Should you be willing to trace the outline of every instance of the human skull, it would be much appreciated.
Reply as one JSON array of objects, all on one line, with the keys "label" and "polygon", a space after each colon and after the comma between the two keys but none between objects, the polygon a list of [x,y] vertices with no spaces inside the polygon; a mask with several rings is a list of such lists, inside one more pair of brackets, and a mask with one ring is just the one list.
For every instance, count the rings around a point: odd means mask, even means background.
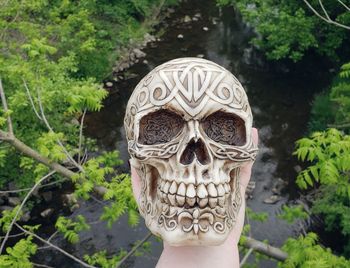
[{"label": "human skull", "polygon": [[139,209],[149,229],[171,245],[217,245],[224,242],[235,223],[242,201],[240,190],[240,168],[244,163],[255,159],[257,149],[251,138],[252,116],[246,93],[238,80],[226,69],[210,61],[197,58],[179,58],[167,62],[155,68],[140,81],[129,100],[124,121],[129,151],[131,158],[130,162],[141,179],[141,194],[139,198]]}]

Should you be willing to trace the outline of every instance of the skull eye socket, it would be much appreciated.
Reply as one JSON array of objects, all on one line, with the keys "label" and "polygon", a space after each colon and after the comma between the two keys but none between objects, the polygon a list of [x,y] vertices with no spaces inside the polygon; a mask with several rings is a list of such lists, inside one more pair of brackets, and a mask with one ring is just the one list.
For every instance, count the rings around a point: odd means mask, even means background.
[{"label": "skull eye socket", "polygon": [[235,146],[243,146],[246,142],[246,136],[245,123],[242,119],[235,115],[223,112],[215,112],[206,118],[202,123],[202,128],[208,137],[218,143],[220,143]]},{"label": "skull eye socket", "polygon": [[178,115],[170,111],[164,110],[160,110],[155,112],[148,114],[141,118],[140,122],[139,135],[138,142],[142,144],[148,145],[152,145],[165,143],[169,142],[175,138],[181,131],[183,129],[184,123],[183,119]]}]

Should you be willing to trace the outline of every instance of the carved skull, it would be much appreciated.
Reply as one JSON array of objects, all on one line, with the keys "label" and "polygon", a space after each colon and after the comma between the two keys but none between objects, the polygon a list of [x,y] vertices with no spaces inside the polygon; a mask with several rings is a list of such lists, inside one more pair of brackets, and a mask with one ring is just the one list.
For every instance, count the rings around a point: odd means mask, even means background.
[{"label": "carved skull", "polygon": [[240,167],[247,161],[255,160],[257,149],[251,139],[252,116],[246,93],[238,80],[227,70],[211,61],[195,58],[178,58],[165,63],[155,68],[140,81],[129,100],[124,121],[128,143],[128,149],[131,156],[130,162],[141,178],[142,188],[139,203],[140,212],[150,230],[156,235],[160,236],[171,245],[217,245],[224,242],[235,223],[242,201],[239,185]]}]

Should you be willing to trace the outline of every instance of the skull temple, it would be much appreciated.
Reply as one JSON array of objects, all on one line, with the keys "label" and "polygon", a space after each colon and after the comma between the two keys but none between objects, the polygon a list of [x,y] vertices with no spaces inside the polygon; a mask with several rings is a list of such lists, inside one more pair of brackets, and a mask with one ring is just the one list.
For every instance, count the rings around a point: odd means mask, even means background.
[{"label": "skull temple", "polygon": [[243,198],[240,193],[240,168],[244,163],[255,159],[258,150],[251,139],[252,116],[246,93],[238,80],[227,70],[211,61],[195,58],[179,58],[165,63],[155,68],[139,82],[128,102],[124,123],[126,131],[129,152],[131,156],[130,162],[141,178],[142,186],[139,207],[141,215],[145,218],[146,224],[151,231],[172,245],[217,245],[225,241],[236,220]]}]

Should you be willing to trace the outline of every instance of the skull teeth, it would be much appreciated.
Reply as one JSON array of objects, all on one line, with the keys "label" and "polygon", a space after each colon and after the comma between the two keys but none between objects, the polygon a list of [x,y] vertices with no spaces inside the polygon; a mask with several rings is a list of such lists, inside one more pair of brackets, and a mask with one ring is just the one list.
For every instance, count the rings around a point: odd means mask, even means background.
[{"label": "skull teeth", "polygon": [[210,183],[206,185],[202,183],[196,185],[191,183],[186,185],[184,182],[178,183],[176,181],[172,181],[162,180],[158,187],[159,189],[158,195],[161,201],[169,205],[181,207],[186,206],[192,207],[196,205],[202,208],[209,206],[210,208],[214,208],[218,206],[223,207],[225,204],[228,194],[231,190],[229,183],[222,183],[218,184]]}]

